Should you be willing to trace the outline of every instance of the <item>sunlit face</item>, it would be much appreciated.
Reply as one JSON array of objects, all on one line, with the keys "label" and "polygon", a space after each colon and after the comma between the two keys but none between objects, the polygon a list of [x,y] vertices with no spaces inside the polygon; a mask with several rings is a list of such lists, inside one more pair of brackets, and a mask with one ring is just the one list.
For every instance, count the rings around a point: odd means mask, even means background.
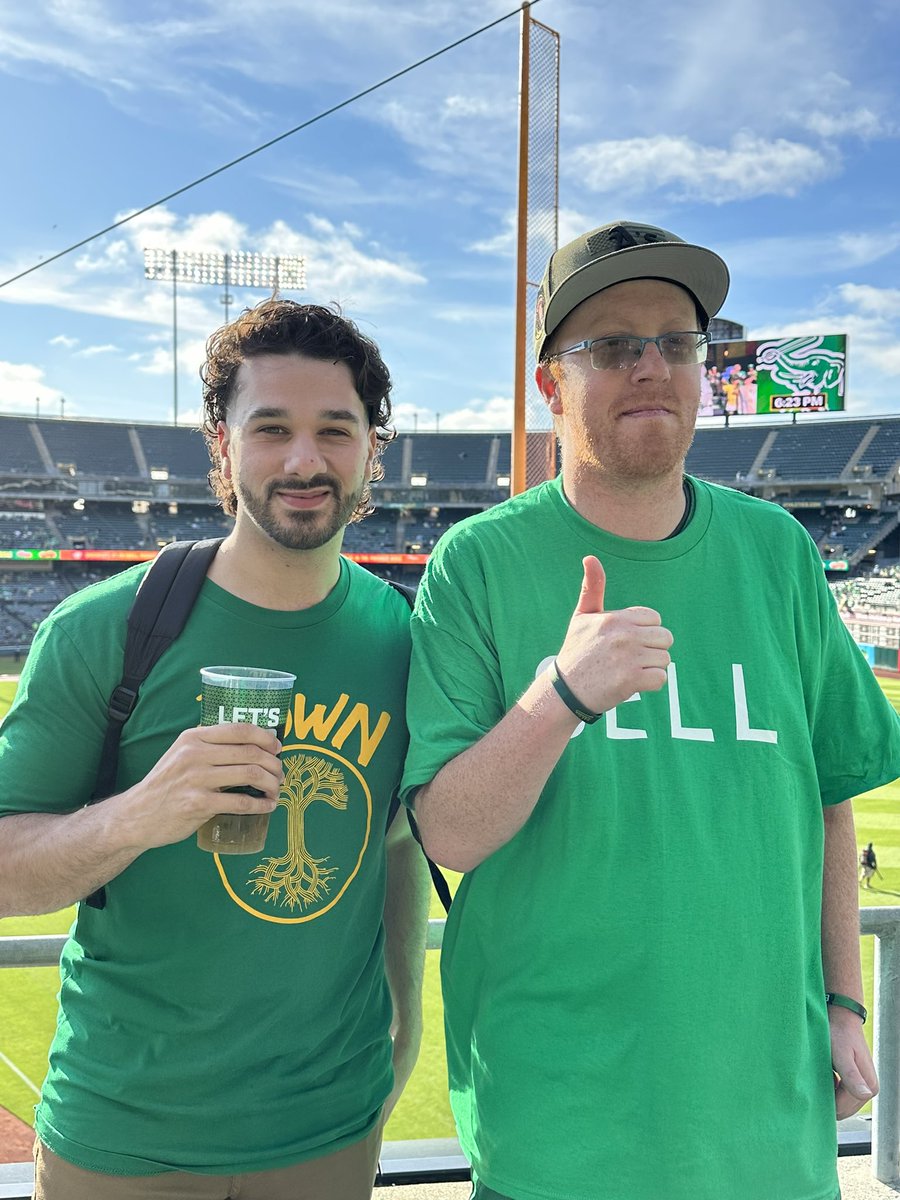
[{"label": "sunlit face", "polygon": [[[681,470],[692,440],[699,405],[701,365],[669,366],[652,343],[632,369],[593,370],[587,350],[538,366],[536,379],[553,417],[562,444],[564,473],[600,473],[607,479],[621,483],[651,481]],[[560,350],[584,340],[613,335],[657,336],[663,333],[698,329],[698,319],[693,299],[684,289],[662,280],[638,280],[617,284],[584,300],[566,319],[553,336],[553,350]]]},{"label": "sunlit face", "polygon": [[238,369],[234,393],[228,405],[228,421],[219,423],[218,436],[224,474],[233,482],[238,499],[237,528],[259,533],[290,550],[313,550],[341,536],[371,475],[377,440],[346,364],[291,354],[264,354],[245,360]]}]

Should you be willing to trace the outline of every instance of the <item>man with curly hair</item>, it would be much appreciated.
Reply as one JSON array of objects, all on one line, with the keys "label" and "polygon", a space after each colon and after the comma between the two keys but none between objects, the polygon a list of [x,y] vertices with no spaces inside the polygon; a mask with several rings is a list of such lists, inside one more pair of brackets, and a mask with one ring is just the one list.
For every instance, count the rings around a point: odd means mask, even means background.
[{"label": "man with curly hair", "polygon": [[[82,900],[105,884],[105,908],[81,904],[62,958],[61,1016],[36,1119],[36,1200],[227,1200],[364,1200],[371,1195],[383,1123],[413,1068],[421,1031],[421,984],[428,901],[428,871],[404,821],[391,821],[407,737],[403,706],[409,651],[408,604],[392,587],[340,555],[345,526],[367,513],[380,451],[391,439],[390,376],[375,344],[334,309],[273,299],[245,312],[211,337],[202,374],[211,484],[235,525],[215,556],[184,631],[147,678],[122,738],[116,794],[89,805],[107,720],[107,698],[120,678],[126,615],[147,567],[137,566],[69,598],[41,625],[0,739],[0,915],[51,912]],[[199,668],[215,661],[282,669],[298,676],[283,740],[249,723],[198,727]],[[260,855],[212,855],[197,847],[196,830],[222,810],[272,813],[267,843]]]}]

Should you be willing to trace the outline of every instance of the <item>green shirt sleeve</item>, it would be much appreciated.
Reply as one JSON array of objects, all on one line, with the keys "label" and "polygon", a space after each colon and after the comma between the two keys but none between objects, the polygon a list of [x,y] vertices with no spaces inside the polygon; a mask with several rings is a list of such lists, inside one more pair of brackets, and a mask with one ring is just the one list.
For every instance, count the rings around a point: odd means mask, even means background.
[{"label": "green shirt sleeve", "polygon": [[872,670],[841,618],[813,547],[814,556],[815,600],[817,605],[820,652],[817,675],[818,685],[810,699],[810,728],[822,802],[825,806],[836,804],[897,778],[900,773],[900,718],[884,695]]},{"label": "green shirt sleeve", "polygon": [[412,651],[407,707],[410,742],[401,789],[402,800],[409,805],[417,788],[430,781],[446,763],[482,738],[507,712],[497,653],[490,625],[490,611],[480,556],[470,554],[462,566],[450,543],[434,551],[420,586],[412,622]]}]

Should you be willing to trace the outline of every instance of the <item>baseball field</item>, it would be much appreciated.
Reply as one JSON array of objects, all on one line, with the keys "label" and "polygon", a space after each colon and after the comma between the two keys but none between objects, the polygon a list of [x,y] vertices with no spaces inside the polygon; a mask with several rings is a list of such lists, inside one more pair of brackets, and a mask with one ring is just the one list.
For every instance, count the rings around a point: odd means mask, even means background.
[{"label": "baseball field", "polygon": [[[0,1104],[30,1123],[45,1067],[48,1048],[55,1024],[58,972],[54,967],[0,971]],[[437,953],[427,954],[425,990],[425,1040],[417,1069],[386,1130],[390,1140],[448,1137],[454,1132],[446,1096],[446,1064],[443,1047],[441,1007]],[[861,845],[871,840],[876,848],[882,879],[876,877],[872,891],[859,890],[862,905],[900,905],[900,781],[863,795],[855,801],[857,840]],[[50,916],[0,919],[0,936],[66,932],[73,918],[73,908]],[[863,971],[867,1003],[872,1004],[873,938],[862,938]],[[0,679],[0,720],[11,701],[15,683]],[[882,687],[900,713],[900,680],[881,680]],[[435,896],[431,916],[443,915]],[[865,1026],[870,1037],[872,1024]]]}]

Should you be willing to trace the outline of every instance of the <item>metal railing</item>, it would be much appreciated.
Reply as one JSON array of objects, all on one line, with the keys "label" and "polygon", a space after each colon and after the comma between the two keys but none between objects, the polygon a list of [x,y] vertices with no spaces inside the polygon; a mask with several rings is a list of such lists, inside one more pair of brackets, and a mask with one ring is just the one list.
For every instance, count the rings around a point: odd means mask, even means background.
[{"label": "metal railing", "polygon": [[[873,1177],[888,1185],[900,1183],[900,906],[863,908],[860,913],[860,933],[875,938],[873,1015],[874,1019],[874,1057],[881,1090],[873,1103],[871,1147]],[[437,1142],[422,1142],[422,1153],[415,1152],[416,1142],[386,1144],[381,1169],[395,1160],[405,1181],[413,1182],[414,1162],[421,1164],[419,1179],[429,1175],[427,1163],[433,1160],[435,1172],[444,1178],[462,1178],[465,1167],[457,1145],[450,1139]],[[39,935],[0,938],[0,968],[56,966],[67,935]],[[859,1137],[858,1123],[853,1118],[841,1124],[847,1132],[841,1139],[843,1152],[864,1153],[868,1148]],[[0,1198],[28,1194],[4,1189],[22,1176],[24,1164],[12,1164],[7,1175],[0,1164]],[[446,921],[431,919],[429,923],[427,949],[440,949]]]}]

